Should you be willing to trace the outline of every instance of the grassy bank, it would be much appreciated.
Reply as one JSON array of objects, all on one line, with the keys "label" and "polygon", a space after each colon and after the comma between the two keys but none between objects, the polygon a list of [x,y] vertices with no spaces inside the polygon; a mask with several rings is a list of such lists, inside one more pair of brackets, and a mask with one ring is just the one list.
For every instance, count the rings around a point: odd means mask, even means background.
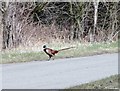
[{"label": "grassy bank", "polygon": [[[77,42],[73,42],[71,43],[58,43],[49,44],[48,47],[55,49],[59,49],[68,47],[73,46],[75,46],[75,48],[64,51],[62,51],[55,56],[55,59],[60,58],[78,57],[82,56],[86,56],[98,54],[109,53],[113,53],[118,51],[118,42],[104,43],[88,43],[82,44]],[[42,60],[47,60],[48,58],[48,57],[42,50],[42,46],[38,46],[40,47],[31,47],[23,48],[19,48],[8,50],[1,51],[0,55],[2,59],[0,62],[1,63],[10,63],[23,62],[27,62],[37,60],[41,61]]]},{"label": "grassy bank", "polygon": [[[119,89],[118,79],[118,75],[114,75],[109,77],[108,77],[100,80],[88,83],[77,86],[75,86],[68,89]],[[120,76],[119,74],[119,78],[120,80]]]}]

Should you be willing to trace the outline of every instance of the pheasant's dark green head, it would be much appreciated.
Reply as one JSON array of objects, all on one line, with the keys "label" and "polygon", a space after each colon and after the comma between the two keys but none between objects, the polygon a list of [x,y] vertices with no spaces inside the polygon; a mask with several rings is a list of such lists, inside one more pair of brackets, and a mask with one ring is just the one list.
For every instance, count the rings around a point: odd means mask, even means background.
[{"label": "pheasant's dark green head", "polygon": [[43,48],[46,48],[46,45],[44,45]]}]

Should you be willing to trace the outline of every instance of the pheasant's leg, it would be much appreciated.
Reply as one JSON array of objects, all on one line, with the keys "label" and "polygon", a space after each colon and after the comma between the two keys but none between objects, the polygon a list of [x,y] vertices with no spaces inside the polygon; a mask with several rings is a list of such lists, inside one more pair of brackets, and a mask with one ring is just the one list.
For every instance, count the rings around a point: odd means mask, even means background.
[{"label": "pheasant's leg", "polygon": [[53,56],[55,55],[49,55],[49,57],[48,62]]},{"label": "pheasant's leg", "polygon": [[55,56],[54,54],[52,57],[53,61],[55,57]]},{"label": "pheasant's leg", "polygon": [[48,61],[52,58],[51,57],[50,55]]}]

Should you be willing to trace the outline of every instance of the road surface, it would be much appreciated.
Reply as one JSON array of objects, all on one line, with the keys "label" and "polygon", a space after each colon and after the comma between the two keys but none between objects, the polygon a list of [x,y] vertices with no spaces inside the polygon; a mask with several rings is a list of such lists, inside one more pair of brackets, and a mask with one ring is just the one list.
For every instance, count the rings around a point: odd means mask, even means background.
[{"label": "road surface", "polygon": [[71,58],[63,59],[57,59],[49,61],[37,61],[25,63],[20,63],[6,64],[2,65],[2,88],[5,89],[62,89],[88,82],[93,81],[110,76],[116,74],[118,74],[118,54],[116,53],[112,54],[108,54],[98,55],[86,57]]}]

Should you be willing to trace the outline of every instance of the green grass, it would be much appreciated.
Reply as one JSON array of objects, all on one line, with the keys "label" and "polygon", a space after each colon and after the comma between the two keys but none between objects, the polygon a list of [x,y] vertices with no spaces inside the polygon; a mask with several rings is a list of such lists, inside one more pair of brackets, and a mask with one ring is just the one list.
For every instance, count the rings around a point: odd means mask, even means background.
[{"label": "green grass", "polygon": [[[88,43],[82,44],[77,42],[73,42],[71,43],[61,43],[51,44],[47,45],[51,48],[56,49],[67,48],[65,47],[75,46],[75,48],[59,52],[55,57],[55,59],[60,58],[78,57],[85,56],[100,54],[107,53],[111,53],[118,52],[118,42],[104,43]],[[42,46],[38,47],[26,48],[19,48],[8,50],[1,51],[0,55],[2,59],[1,59],[0,63],[10,63],[23,62],[27,62],[35,60],[39,60],[39,61],[43,60],[47,60],[48,58],[48,56],[42,51],[41,50]]]},{"label": "green grass", "polygon": [[119,79],[118,77],[118,75],[114,75],[100,80],[98,80],[93,82],[87,83],[80,85],[68,88],[71,89],[119,89],[119,86],[118,81],[120,80],[117,80],[120,79],[120,75],[119,75]]}]

